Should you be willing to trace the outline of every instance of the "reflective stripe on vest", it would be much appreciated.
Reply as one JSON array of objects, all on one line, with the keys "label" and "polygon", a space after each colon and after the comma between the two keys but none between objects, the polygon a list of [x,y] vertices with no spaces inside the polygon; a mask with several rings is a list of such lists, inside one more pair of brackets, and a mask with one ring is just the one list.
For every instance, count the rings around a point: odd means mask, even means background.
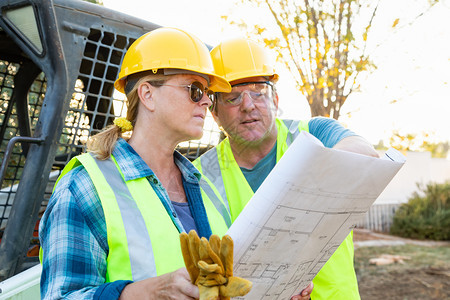
[{"label": "reflective stripe on vest", "polygon": [[179,243],[179,233],[158,197],[145,177],[125,182],[118,166],[113,157],[103,161],[94,159],[89,153],[77,157],[89,174],[99,195],[105,216],[109,249],[107,260],[107,270],[106,279],[108,283],[117,280],[131,280],[135,281],[168,273],[184,266]]},{"label": "reflective stripe on vest", "polygon": [[[214,186],[210,183],[208,178],[204,177],[202,177],[199,184],[202,190],[202,197],[206,203],[206,198],[210,198],[209,199],[214,206],[215,208],[220,214],[224,220],[226,224],[226,225],[228,229],[231,225],[231,218],[229,213],[229,209],[220,199],[218,195],[214,190]],[[216,229],[211,228],[214,234],[218,234],[221,236],[225,234],[226,230],[222,233],[218,233]]]},{"label": "reflective stripe on vest", "polygon": [[[202,174],[202,177],[199,184],[200,184],[202,196],[206,209],[206,203],[212,203],[217,211],[219,212],[228,229],[231,225],[230,209],[226,200],[226,196],[224,199],[222,196],[225,192],[224,188],[224,184],[220,182],[216,182],[212,183],[209,178],[215,178],[221,180],[221,176],[216,176],[216,174],[220,174],[220,167],[215,163],[218,159],[213,155],[217,152],[212,152],[210,157],[207,157],[204,161],[207,165],[209,160],[212,163],[210,168],[208,167],[203,170],[207,173],[202,173],[202,166],[199,159],[193,162],[194,165]],[[227,230],[223,231],[224,230],[216,231],[211,224],[211,229],[213,234],[217,234],[221,236],[225,234]],[[216,190],[218,186],[222,190]]]},{"label": "reflective stripe on vest", "polygon": [[[229,206],[231,210],[232,221],[234,221],[250,199],[254,194],[236,162],[227,138],[215,148],[211,149],[194,162],[204,176],[208,177],[220,193],[220,195]],[[323,267],[313,280],[314,288],[310,299],[335,299],[342,300],[347,299],[356,300],[360,299],[355,271],[353,265],[354,252],[353,243],[353,234],[350,233]],[[308,122],[304,121],[281,120],[276,119],[277,131],[277,162],[302,130],[309,131]]]},{"label": "reflective stripe on vest", "polygon": [[[122,254],[128,253],[133,281],[144,279],[143,275],[147,273],[147,277],[153,277],[157,276],[156,268],[151,240],[144,220],[140,211],[130,192],[116,166],[111,159],[106,160],[95,160],[96,163],[110,187],[114,187],[113,191],[118,206],[112,203],[112,198],[108,199],[104,197],[100,197],[103,207],[114,205],[114,208],[110,208],[104,209],[106,215],[108,211],[108,219],[111,221],[112,213],[118,217],[116,209],[120,211],[124,231],[111,229],[107,237],[116,236],[120,232],[125,233],[125,237],[119,238],[125,238],[128,243],[123,246],[136,245],[135,247],[126,247]],[[150,197],[155,197],[156,195],[153,190],[150,193]],[[110,266],[113,255],[108,256]],[[112,222],[117,226],[119,222]],[[143,260],[144,256],[149,259]],[[111,268],[107,269],[111,272]]]}]

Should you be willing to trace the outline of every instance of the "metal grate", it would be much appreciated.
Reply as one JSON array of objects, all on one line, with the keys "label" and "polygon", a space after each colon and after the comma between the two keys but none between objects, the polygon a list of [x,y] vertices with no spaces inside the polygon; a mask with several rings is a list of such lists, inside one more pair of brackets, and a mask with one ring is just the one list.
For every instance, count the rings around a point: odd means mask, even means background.
[{"label": "metal grate", "polygon": [[114,96],[114,82],[117,77],[122,59],[127,48],[134,40],[121,35],[95,29],[91,29],[87,39],[79,71],[78,78],[74,84],[74,88],[68,111],[66,115],[63,129],[58,144],[57,151],[47,187],[42,208],[46,206],[54,185],[62,169],[69,161],[73,157],[83,152],[85,148],[85,143],[90,135],[94,134],[113,122],[114,118],[126,114],[125,97]]},{"label": "metal grate", "polygon": [[[0,159],[3,160],[5,149],[8,142],[11,138],[20,135],[19,128],[19,118],[16,106],[12,98],[14,87],[14,80],[22,65],[21,63],[16,63],[3,60],[0,60],[0,132],[1,143]],[[28,146],[18,144],[13,148],[13,153],[9,162],[0,192],[0,237],[6,225],[14,199],[25,162],[25,154]],[[31,86],[27,96],[28,115],[27,117],[29,121],[31,130],[33,131],[38,120],[46,89],[45,75],[42,72],[35,80]]]},{"label": "metal grate", "polygon": [[58,145],[58,150],[55,165],[62,166],[66,164],[72,156],[81,153],[85,143],[89,135],[96,133],[106,126],[112,123],[115,117],[120,116],[125,111],[124,98],[113,97],[114,89],[114,82],[118,74],[122,57],[126,49],[134,40],[109,32],[104,32],[92,28],[87,40],[79,71],[79,75],[74,86],[73,96],[70,102],[70,107],[65,120],[65,124]]},{"label": "metal grate", "polygon": [[[114,118],[126,115],[125,95],[114,91],[114,84],[119,72],[121,62],[126,51],[135,39],[114,33],[97,29],[90,29],[90,33],[87,38],[77,78],[73,85],[73,89],[68,111],[65,117],[64,125],[59,139],[52,169],[46,189],[40,211],[40,217],[46,207],[56,181],[63,168],[71,158],[83,152],[85,148],[85,143],[90,135],[95,134],[108,125],[112,124]],[[11,101],[14,85],[14,78],[22,64],[0,60],[0,86],[1,90],[0,107],[1,111],[0,120],[2,142],[1,146],[0,159],[3,157],[7,142],[13,137],[19,135],[18,119],[15,106]],[[25,155],[22,147],[19,143],[14,149],[0,194],[0,239],[6,225],[25,161]],[[177,149],[191,161],[218,143],[220,136],[220,131],[209,112],[205,121],[204,136],[200,140],[185,142],[180,144]],[[45,74],[41,73],[37,77],[28,92],[28,111],[32,134],[36,125],[43,102],[46,90]],[[31,245],[38,245],[38,222],[31,240]],[[37,250],[33,252],[30,256],[37,255]]]}]

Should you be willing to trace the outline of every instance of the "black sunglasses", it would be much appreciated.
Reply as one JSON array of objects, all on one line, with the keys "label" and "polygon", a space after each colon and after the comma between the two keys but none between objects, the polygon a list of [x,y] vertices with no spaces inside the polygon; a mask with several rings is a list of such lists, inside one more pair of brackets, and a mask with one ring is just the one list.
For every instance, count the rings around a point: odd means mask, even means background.
[{"label": "black sunglasses", "polygon": [[188,88],[189,92],[190,98],[193,102],[197,103],[203,98],[203,94],[206,93],[206,94],[213,104],[215,100],[215,96],[214,92],[209,89],[208,88],[203,86],[200,82],[196,81],[194,81],[194,82],[188,85],[174,85],[162,83],[161,84],[153,82],[149,82],[150,84],[158,86],[184,87]]}]

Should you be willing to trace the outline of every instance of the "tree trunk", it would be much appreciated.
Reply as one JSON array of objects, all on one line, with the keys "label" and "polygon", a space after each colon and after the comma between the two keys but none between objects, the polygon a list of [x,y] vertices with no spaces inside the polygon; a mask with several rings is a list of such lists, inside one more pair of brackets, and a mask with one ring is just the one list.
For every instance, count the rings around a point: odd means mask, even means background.
[{"label": "tree trunk", "polygon": [[320,116],[324,116],[329,117],[329,114],[323,104],[323,101],[319,95],[315,95],[313,91],[312,95],[308,95],[307,98],[310,108],[312,118],[313,117]]}]

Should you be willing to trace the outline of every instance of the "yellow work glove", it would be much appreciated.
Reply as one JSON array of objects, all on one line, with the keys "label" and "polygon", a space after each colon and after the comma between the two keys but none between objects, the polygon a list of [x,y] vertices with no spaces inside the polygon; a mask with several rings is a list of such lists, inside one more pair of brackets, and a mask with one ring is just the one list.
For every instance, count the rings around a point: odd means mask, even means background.
[{"label": "yellow work glove", "polygon": [[224,275],[227,280],[227,282],[219,287],[220,300],[227,300],[231,297],[244,296],[250,291],[252,287],[252,283],[245,279],[238,277],[233,277],[233,252],[234,246],[233,241],[231,237],[227,235],[222,237],[220,245],[220,258],[224,266]]},{"label": "yellow work glove", "polygon": [[[191,234],[192,230],[189,235],[184,232],[180,234],[180,241],[182,253],[186,268],[190,276],[192,284],[196,284],[198,278],[199,272],[198,265],[198,261],[200,260],[198,251],[194,251],[194,249],[199,249],[200,241],[198,236],[194,231],[194,234]],[[191,246],[190,244],[194,244]],[[193,249],[192,251],[189,249]]]},{"label": "yellow work glove", "polygon": [[[200,295],[200,300],[214,300],[219,299],[219,285],[227,280],[219,273],[223,273],[223,268],[213,262],[215,261],[209,256],[213,250],[207,251],[210,249],[208,241],[204,238],[200,239],[195,231],[191,230],[189,234],[183,233],[180,234],[180,240],[183,258],[185,262],[186,268],[191,278],[191,282],[199,287]],[[213,254],[213,257],[218,264],[222,265],[218,256]]]},{"label": "yellow work glove", "polygon": [[200,300],[214,300],[218,299],[225,300],[231,297],[242,296],[246,294],[250,291],[252,284],[250,281],[237,277],[233,277],[233,242],[230,236],[224,236],[221,241],[217,235],[212,235],[209,241],[205,238],[200,239],[193,229],[189,234],[181,233],[180,238],[182,252],[186,267],[190,275],[191,281],[199,287],[200,295]]}]

